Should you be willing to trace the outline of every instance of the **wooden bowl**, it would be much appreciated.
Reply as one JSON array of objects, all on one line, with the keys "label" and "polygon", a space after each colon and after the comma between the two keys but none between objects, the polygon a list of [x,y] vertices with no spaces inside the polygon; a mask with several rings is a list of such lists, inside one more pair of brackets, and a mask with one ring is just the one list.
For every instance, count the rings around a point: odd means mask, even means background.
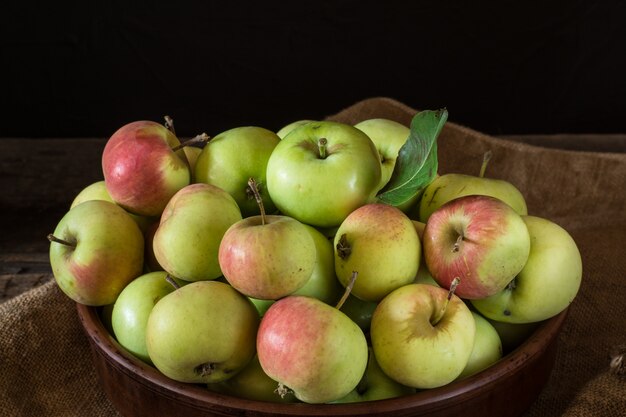
[{"label": "wooden bowl", "polygon": [[186,384],[173,381],[159,373],[156,369],[135,358],[119,345],[104,326],[96,308],[77,305],[79,318],[90,343],[94,364],[103,389],[115,408],[125,417],[158,416],[202,417],[211,416],[285,416],[439,416],[462,415],[466,417],[498,416],[503,417],[518,416],[525,412],[542,390],[547,381],[554,364],[559,333],[567,314],[567,310],[541,324],[522,344],[491,367],[475,375],[440,388],[428,390],[404,397],[370,402],[331,405],[283,404],[245,400],[208,391],[201,385]]}]

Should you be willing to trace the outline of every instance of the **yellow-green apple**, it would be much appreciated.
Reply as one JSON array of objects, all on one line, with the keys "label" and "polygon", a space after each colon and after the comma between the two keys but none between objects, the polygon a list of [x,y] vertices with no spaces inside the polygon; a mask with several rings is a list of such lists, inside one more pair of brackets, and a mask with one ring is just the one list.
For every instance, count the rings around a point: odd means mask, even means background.
[{"label": "yellow-green apple", "polygon": [[[394,170],[399,151],[405,143],[410,135],[410,129],[406,126],[393,120],[382,118],[366,119],[358,123],[354,126],[368,135],[375,145],[380,155],[382,169],[381,174],[381,183],[379,189],[382,189],[389,181]],[[401,210],[407,212],[416,202],[422,193],[418,193],[406,202],[399,206]]]},{"label": "yellow-green apple", "polygon": [[367,367],[363,377],[355,389],[345,397],[334,403],[346,403],[372,401],[399,397],[412,394],[417,391],[413,388],[405,386],[393,380],[383,372],[376,360],[375,356],[370,350]]},{"label": "yellow-green apple", "polygon": [[143,272],[144,241],[142,233],[137,225],[122,208],[111,202],[100,200],[91,200],[78,205],[68,211],[59,222],[53,234],[47,236],[51,242],[49,255],[52,269],[57,284],[65,294],[78,303],[94,306],[101,306],[113,303],[126,285]]},{"label": "yellow-green apple", "polygon": [[282,403],[292,403],[297,401],[293,394],[289,392],[282,396],[277,393],[278,383],[265,374],[259,362],[257,354],[255,355],[248,365],[234,376],[225,381],[206,385],[209,390],[237,397],[258,401],[262,401]]},{"label": "yellow-green apple", "polygon": [[[425,258],[423,254],[423,243],[422,245],[422,251],[420,259],[420,264],[415,278],[414,283],[419,283],[432,285],[439,286],[428,269],[425,262]],[[420,221],[412,220],[414,226],[420,240],[420,243],[423,242],[423,234],[426,224]]]},{"label": "yellow-green apple", "polygon": [[241,220],[241,213],[234,199],[225,191],[216,186],[202,183],[197,183],[185,187],[175,194],[168,203],[164,210],[158,227],[153,240],[153,250],[159,265],[173,276],[186,281],[194,281],[214,279],[222,275],[218,257],[219,246],[222,238],[230,226]]},{"label": "yellow-green apple", "polygon": [[339,300],[343,293],[343,289],[339,283],[335,274],[334,258],[333,243],[319,231],[311,226],[303,224],[313,239],[316,250],[316,258],[314,267],[310,277],[302,287],[293,293],[295,295],[303,295],[313,297],[331,305],[335,305]]},{"label": "yellow-green apple", "polygon": [[299,127],[286,136],[276,147],[269,158],[267,169],[267,189],[273,202],[282,213],[316,227],[330,227],[337,226],[355,209],[373,200],[380,184],[381,166],[377,149],[366,134],[352,126],[335,122],[324,121],[309,123]]},{"label": "yellow-green apple", "polygon": [[114,201],[125,209],[135,214],[150,216],[159,216],[170,198],[179,190],[190,183],[190,169],[179,140],[173,133],[162,125],[151,121],[137,121],[122,126],[107,141],[102,156],[102,167],[107,190]]},{"label": "yellow-green apple", "polygon": [[460,297],[467,299],[484,298],[503,290],[522,269],[528,259],[530,248],[530,236],[524,220],[509,205],[495,198],[481,195],[472,195],[457,198],[443,205],[429,217],[424,231],[423,250],[427,268],[439,285],[448,289],[455,278],[461,279],[455,293]]},{"label": "yellow-green apple", "polygon": [[263,128],[254,126],[246,126],[231,129],[216,135],[203,149],[195,166],[195,178],[197,182],[212,184],[225,190],[234,198],[241,210],[243,217],[259,214],[260,210],[249,188],[248,181],[253,177],[258,185],[265,209],[269,213],[275,211],[274,205],[265,188],[267,163],[271,153],[280,141],[279,137],[273,132]]},{"label": "yellow-green apple", "polygon": [[231,285],[246,296],[259,299],[274,300],[293,293],[305,285],[314,270],[316,259],[316,248],[312,236],[302,223],[290,217],[282,215],[262,215],[246,217],[232,225],[225,233],[219,246],[218,259],[224,276]]},{"label": "yellow-green apple", "polygon": [[187,159],[190,171],[190,183],[196,183],[195,174],[195,167],[197,163],[198,158],[202,151],[203,147],[193,146],[184,146],[183,149],[186,159]]},{"label": "yellow-green apple", "polygon": [[523,268],[502,291],[480,300],[471,301],[475,308],[488,318],[502,322],[515,323],[531,323],[545,320],[556,315],[568,307],[579,291],[582,277],[582,262],[580,253],[574,240],[566,230],[550,220],[534,216],[522,216],[530,235],[530,254]]},{"label": "yellow-green apple", "polygon": [[193,383],[209,383],[220,382],[230,378],[245,367],[254,358],[256,335],[260,318],[255,308],[249,300],[229,285],[221,282],[212,280],[190,283],[161,298],[150,313],[146,329],[146,345],[149,356],[156,368],[166,376],[177,381]]},{"label": "yellow-green apple", "polygon": [[[105,182],[102,180],[92,183],[84,188],[76,195],[71,204],[70,208],[71,208],[85,201],[96,200],[102,200],[116,203],[109,194],[106,188]],[[150,224],[155,220],[149,217],[137,215],[130,213],[129,214],[137,224],[142,231],[145,231]]]},{"label": "yellow-green apple", "polygon": [[305,119],[301,119],[288,124],[279,129],[276,134],[278,135],[280,139],[282,139],[286,136],[293,130],[299,127],[308,123],[313,122],[313,120]]},{"label": "yellow-green apple", "polygon": [[373,314],[370,331],[372,347],[378,363],[385,374],[401,384],[420,389],[434,388],[448,384],[459,376],[467,364],[473,347],[475,335],[475,322],[470,310],[460,298],[443,288],[425,284],[409,284],[395,290],[384,298],[378,305]]},{"label": "yellow-green apple", "polygon": [[359,273],[351,294],[363,300],[376,302],[395,289],[412,282],[418,270],[421,254],[421,246],[417,232],[411,220],[399,209],[390,205],[379,203],[370,203],[355,209],[341,224],[334,239],[335,253],[335,269],[337,277],[344,287],[349,283],[354,270]]},{"label": "yellow-green apple", "polygon": [[472,351],[470,357],[466,366],[457,379],[462,379],[475,374],[489,367],[502,358],[503,352],[502,342],[496,329],[491,325],[489,321],[476,312],[472,311],[472,315],[475,321],[476,332]]},{"label": "yellow-green apple", "polygon": [[419,220],[425,223],[433,212],[447,202],[459,197],[469,195],[485,195],[493,197],[503,201],[512,207],[519,215],[527,215],[527,206],[524,198],[521,192],[511,183],[507,181],[498,179],[454,173],[449,173],[437,177],[427,186],[422,195],[419,205]]},{"label": "yellow-green apple", "polygon": [[363,331],[344,314],[340,310],[314,298],[303,296],[289,296],[275,302],[262,318],[257,337],[257,350],[260,363],[265,373],[271,378],[281,384],[280,388],[291,390],[299,400],[309,403],[324,403],[339,400],[356,388],[366,369],[368,357],[368,345]]},{"label": "yellow-green apple", "polygon": [[[129,283],[121,292],[113,306],[111,321],[113,333],[118,343],[136,357],[147,363],[152,363],[148,355],[145,340],[147,322],[150,314],[155,304],[166,295],[172,292],[175,288],[167,279],[167,272],[158,271],[141,275]],[[185,285],[183,281],[177,280],[178,285]]]}]

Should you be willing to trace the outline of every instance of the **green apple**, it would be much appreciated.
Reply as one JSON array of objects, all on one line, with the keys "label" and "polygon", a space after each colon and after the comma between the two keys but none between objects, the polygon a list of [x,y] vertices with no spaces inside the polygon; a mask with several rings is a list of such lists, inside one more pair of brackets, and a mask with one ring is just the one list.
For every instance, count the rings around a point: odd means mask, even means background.
[{"label": "green apple", "polygon": [[269,157],[280,140],[275,133],[261,127],[247,126],[234,128],[221,133],[214,137],[204,148],[198,158],[195,168],[195,178],[196,182],[208,183],[222,188],[232,196],[240,207],[243,217],[259,214],[259,207],[249,189],[248,180],[253,177],[259,186],[265,209],[268,213],[275,211],[275,207],[265,187],[266,181],[266,170]]},{"label": "green apple", "polygon": [[448,289],[454,279],[459,278],[460,283],[455,291],[458,296],[465,299],[485,298],[502,290],[522,269],[528,259],[530,248],[530,236],[524,220],[510,206],[495,198],[481,195],[471,195],[457,198],[443,205],[430,216],[425,227],[423,241],[423,250],[427,268],[439,285]]},{"label": "green apple", "polygon": [[149,356],[156,368],[166,376],[177,381],[193,383],[212,383],[224,381],[243,369],[254,358],[256,335],[260,318],[255,308],[249,300],[227,284],[216,281],[199,281],[188,284],[165,296],[155,305],[149,316],[146,328],[146,345]]},{"label": "green apple", "polygon": [[422,195],[419,205],[419,220],[425,223],[433,212],[447,202],[462,196],[473,195],[485,195],[493,197],[505,202],[509,205],[520,215],[527,215],[527,206],[524,198],[521,192],[511,183],[507,181],[497,179],[453,173],[449,173],[437,177],[427,186]]},{"label": "green apple", "polygon": [[345,397],[334,403],[347,403],[373,401],[399,397],[412,394],[416,392],[415,388],[408,387],[398,383],[386,375],[379,366],[374,355],[370,350],[367,368],[363,377],[356,388]]},{"label": "green apple", "polygon": [[316,258],[314,267],[310,277],[304,285],[293,293],[295,295],[303,295],[316,298],[330,305],[335,305],[339,300],[343,294],[343,290],[336,277],[335,273],[333,244],[329,239],[316,229],[308,225],[304,225],[307,230],[313,239],[316,251]]},{"label": "green apple", "polygon": [[268,310],[261,321],[257,336],[257,350],[260,363],[265,373],[271,378],[281,384],[279,388],[291,390],[299,400],[309,403],[325,403],[339,400],[356,388],[366,369],[368,358],[368,345],[363,331],[341,311],[317,299],[304,296],[289,296],[275,302]]},{"label": "green apple", "polygon": [[407,126],[389,119],[379,118],[375,118],[362,121],[354,125],[354,126],[368,135],[376,147],[379,153],[382,167],[381,174],[381,183],[379,189],[383,188],[390,179],[393,172],[398,154],[401,148],[407,140],[410,135],[410,130]]},{"label": "green apple", "polygon": [[[96,200],[101,200],[115,203],[108,192],[104,181],[97,181],[85,187],[76,195],[71,204],[70,209],[85,201]],[[137,215],[130,213],[129,214],[137,224],[142,231],[145,231],[154,220],[149,217]]]},{"label": "green apple", "polygon": [[[122,290],[113,307],[111,318],[113,333],[118,343],[135,356],[146,363],[152,363],[148,355],[145,340],[146,328],[149,316],[155,304],[166,295],[174,291],[174,287],[166,279],[168,273],[161,271],[144,274],[132,281]],[[183,281],[177,280],[178,285],[184,285]]]},{"label": "green apple", "polygon": [[582,274],[582,259],[576,243],[567,231],[557,224],[549,220],[534,216],[522,216],[530,235],[530,253],[524,267],[504,289],[489,297],[471,302],[482,315],[494,320],[511,323],[531,323],[545,320],[556,315],[568,307],[577,294],[581,284]]},{"label": "green apple", "polygon": [[111,202],[100,200],[91,200],[78,205],[68,211],[59,222],[53,234],[47,236],[51,242],[49,254],[53,274],[60,289],[69,297],[79,303],[92,306],[101,306],[113,303],[126,285],[142,273],[143,266],[144,246],[143,236],[137,225],[122,208]]},{"label": "green apple", "polygon": [[269,159],[267,167],[267,189],[273,202],[282,213],[310,225],[324,228],[337,226],[355,209],[374,200],[381,179],[381,166],[377,149],[366,134],[352,126],[336,122],[324,121],[305,124],[293,130],[277,145]]},{"label": "green apple", "polygon": [[379,304],[373,314],[370,332],[373,351],[382,370],[390,377],[401,384],[420,389],[425,389],[443,386],[456,379],[467,365],[473,348],[475,336],[475,321],[470,310],[460,298],[439,287],[421,284],[409,284],[395,290],[384,298]]},{"label": "green apple", "polygon": [[529,338],[531,334],[535,331],[542,322],[524,323],[508,323],[500,322],[486,318],[495,329],[500,337],[504,354],[507,354],[513,351]]},{"label": "green apple", "polygon": [[316,261],[316,249],[314,241],[310,233],[303,224],[292,218],[280,215],[262,215],[248,217],[233,224],[225,233],[219,246],[218,259],[224,276],[231,285],[246,296],[266,300],[275,300],[293,293],[305,285],[313,272]]},{"label": "green apple", "polygon": [[279,129],[276,134],[280,137],[278,138],[282,139],[289,134],[292,130],[296,129],[296,128],[314,121],[306,119],[301,119],[303,120],[298,120],[288,124]]},{"label": "green apple", "polygon": [[287,393],[282,396],[277,393],[278,383],[265,374],[261,366],[256,354],[249,364],[234,376],[220,383],[208,384],[207,388],[212,391],[219,392],[224,394],[256,401],[261,401],[283,403],[292,403],[297,401],[293,393]]},{"label": "green apple", "polygon": [[151,121],[137,121],[122,126],[108,139],[102,154],[102,167],[107,190],[114,201],[129,212],[150,217],[159,216],[171,197],[180,189],[190,184],[190,169],[180,142],[172,132],[162,125]]},{"label": "green apple", "polygon": [[473,348],[470,357],[466,366],[457,379],[462,379],[478,373],[492,365],[502,358],[503,352],[502,342],[496,329],[491,325],[489,321],[477,313],[472,311],[472,315],[475,321],[476,331]]},{"label": "green apple", "polygon": [[354,210],[341,224],[334,239],[335,251],[335,272],[341,284],[346,287],[351,278],[353,271],[357,271],[358,275],[351,294],[363,300],[377,302],[393,290],[407,284],[413,282],[418,270],[421,254],[421,244],[415,228],[411,220],[398,208],[386,204],[371,203]]},{"label": "green apple", "polygon": [[216,186],[202,183],[186,186],[173,196],[165,208],[153,240],[153,248],[156,259],[161,267],[173,276],[186,281],[194,281],[214,279],[222,275],[218,259],[218,252],[222,238],[230,226],[241,220],[241,213],[237,204],[230,194]]},{"label": "green apple", "polygon": [[183,146],[183,150],[188,162],[191,176],[190,183],[196,183],[195,174],[195,168],[198,158],[201,153],[203,148],[196,146]]},{"label": "green apple", "polygon": [[253,304],[256,308],[258,312],[260,317],[263,317],[265,313],[269,308],[275,301],[270,299],[268,300],[264,299],[260,299],[252,297],[248,297]]}]

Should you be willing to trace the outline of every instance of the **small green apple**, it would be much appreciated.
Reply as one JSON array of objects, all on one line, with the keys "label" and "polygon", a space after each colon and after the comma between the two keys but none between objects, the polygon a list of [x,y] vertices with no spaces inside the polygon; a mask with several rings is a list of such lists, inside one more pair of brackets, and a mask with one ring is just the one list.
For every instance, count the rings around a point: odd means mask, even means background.
[{"label": "small green apple", "polygon": [[503,352],[502,342],[496,329],[491,325],[489,321],[477,313],[472,311],[472,315],[475,321],[476,331],[472,352],[466,366],[457,379],[462,379],[475,374],[487,368],[495,363],[502,358]]},{"label": "small green apple", "polygon": [[266,170],[269,157],[280,140],[275,133],[263,128],[254,126],[246,126],[231,129],[217,135],[204,147],[197,161],[195,168],[195,178],[197,182],[212,184],[221,188],[226,191],[235,199],[241,210],[243,217],[260,214],[259,208],[249,188],[248,182],[250,178],[254,178],[258,185],[265,209],[269,214],[276,210],[266,188]]},{"label": "small green apple", "polygon": [[[113,307],[111,318],[113,333],[120,345],[127,349],[130,353],[146,363],[151,364],[145,341],[146,328],[149,316],[155,304],[166,295],[172,292],[175,288],[166,279],[168,273],[160,271],[148,273],[138,277],[127,285],[120,294]],[[184,285],[183,281],[177,280],[178,285]]]},{"label": "small green apple", "polygon": [[314,121],[306,119],[301,119],[303,120],[298,120],[288,124],[284,126],[280,129],[276,133],[279,138],[282,139],[287,136],[290,132],[299,127]]},{"label": "small green apple", "polygon": [[350,294],[340,308],[340,310],[359,326],[366,333],[370,328],[371,320],[373,313],[377,306],[378,302],[366,301],[362,300]]},{"label": "small green apple", "polygon": [[51,242],[49,255],[53,274],[58,285],[64,293],[78,303],[93,306],[101,306],[113,303],[126,285],[142,273],[144,258],[144,241],[142,233],[137,225],[122,208],[111,202],[100,200],[90,200],[76,206],[68,211],[59,222],[53,234],[47,236]]},{"label": "small green apple", "polygon": [[475,308],[483,315],[493,320],[511,323],[531,323],[545,320],[556,315],[568,307],[577,295],[582,279],[582,260],[577,245],[569,233],[559,225],[549,220],[534,216],[522,216],[530,235],[530,253],[527,261],[521,270],[504,289],[489,297],[471,301]]},{"label": "small green apple", "polygon": [[353,126],[329,121],[307,123],[295,129],[280,141],[270,156],[267,167],[267,189],[273,202],[282,213],[310,225],[323,228],[337,226],[355,209],[373,200],[380,184],[381,166],[378,151],[368,136]]},{"label": "small green apple", "polygon": [[229,285],[218,281],[199,281],[188,284],[165,296],[155,305],[149,316],[146,328],[146,346],[150,358],[158,370],[166,376],[179,382],[200,383],[213,383],[227,380],[243,369],[254,358],[256,337],[259,321],[259,316],[255,308],[249,300]]},{"label": "small green apple", "polygon": [[156,259],[161,267],[173,276],[186,281],[194,281],[214,279],[222,275],[218,259],[218,252],[222,238],[230,226],[241,220],[241,213],[237,204],[230,194],[216,186],[202,183],[186,186],[174,195],[165,208],[153,240],[153,248]]}]

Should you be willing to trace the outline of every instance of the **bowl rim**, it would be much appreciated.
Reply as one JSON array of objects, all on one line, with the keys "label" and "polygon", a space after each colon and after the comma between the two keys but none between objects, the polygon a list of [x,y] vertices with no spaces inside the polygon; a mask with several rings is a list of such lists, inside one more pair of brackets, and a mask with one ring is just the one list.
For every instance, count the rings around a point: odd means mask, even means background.
[{"label": "bowl rim", "polygon": [[539,359],[541,355],[556,338],[567,316],[569,308],[551,318],[539,323],[537,327],[526,340],[490,367],[478,373],[438,388],[420,391],[406,396],[366,402],[331,404],[282,403],[251,400],[210,391],[199,384],[182,383],[168,378],[152,366],[145,363],[131,354],[116,341],[103,324],[98,313],[98,307],[91,307],[77,303],[77,312],[84,331],[91,343],[97,345],[101,354],[129,377],[141,383],[146,388],[192,407],[200,408],[204,404],[226,410],[236,408],[258,413],[270,413],[274,415],[299,415],[304,416],[327,415],[332,411],[333,415],[355,415],[368,414],[373,403],[376,403],[376,412],[391,414],[400,410],[419,407],[420,411],[432,412],[445,408],[453,396],[459,402],[467,401],[477,394],[488,392],[504,378],[528,363]]}]

